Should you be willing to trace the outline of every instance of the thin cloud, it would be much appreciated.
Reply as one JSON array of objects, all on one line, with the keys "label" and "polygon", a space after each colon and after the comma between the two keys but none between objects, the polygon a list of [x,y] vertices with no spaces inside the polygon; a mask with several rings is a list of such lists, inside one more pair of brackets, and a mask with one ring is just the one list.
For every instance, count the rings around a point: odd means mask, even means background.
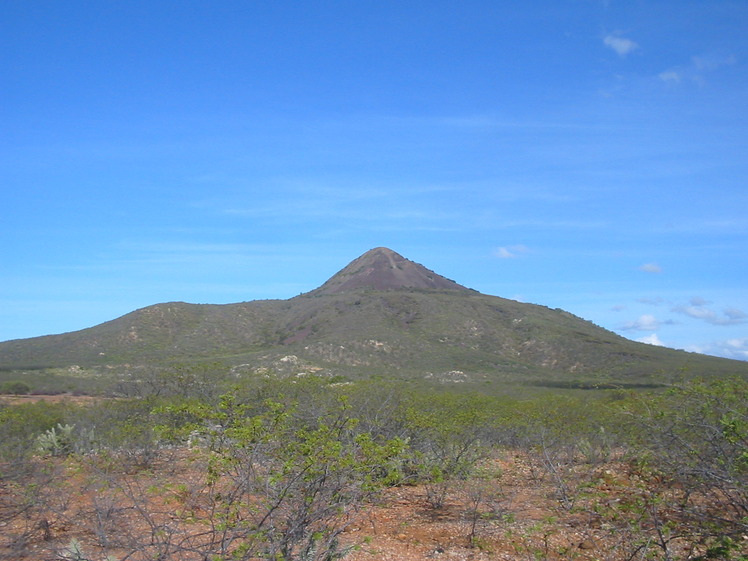
[{"label": "thin cloud", "polygon": [[658,77],[663,81],[667,83],[676,84],[681,82],[683,78],[683,73],[675,69],[669,69],[671,70],[664,71],[658,74]]},{"label": "thin cloud", "polygon": [[735,322],[741,323],[748,318],[747,314],[741,310],[736,308],[729,308],[724,310],[724,313],[727,318],[728,319]]},{"label": "thin cloud", "polygon": [[704,83],[706,74],[727,66],[731,66],[737,63],[737,58],[733,55],[722,55],[706,54],[691,57],[690,63],[669,68],[659,73],[658,76],[660,80],[671,85],[675,85],[685,82],[693,82],[699,84]]},{"label": "thin cloud", "polygon": [[526,246],[522,245],[514,245],[512,246],[504,246],[497,248],[494,252],[494,256],[501,259],[508,259],[515,258],[524,253],[528,252],[529,250]]},{"label": "thin cloud", "polygon": [[692,66],[698,70],[706,70],[708,71],[715,70],[722,67],[737,64],[737,58],[733,55],[724,56],[711,54],[704,55],[692,56]]},{"label": "thin cloud", "polygon": [[748,322],[748,314],[742,310],[733,307],[724,309],[721,314],[711,308],[706,306],[709,302],[699,297],[691,298],[689,306],[682,305],[674,307],[671,311],[717,326],[728,326],[741,324]]},{"label": "thin cloud", "polygon": [[639,270],[650,273],[661,273],[662,269],[658,264],[654,263],[647,263],[640,266]]},{"label": "thin cloud", "polygon": [[603,38],[604,45],[615,51],[619,56],[624,57],[635,50],[639,49],[639,45],[634,41],[615,34],[610,34]]}]

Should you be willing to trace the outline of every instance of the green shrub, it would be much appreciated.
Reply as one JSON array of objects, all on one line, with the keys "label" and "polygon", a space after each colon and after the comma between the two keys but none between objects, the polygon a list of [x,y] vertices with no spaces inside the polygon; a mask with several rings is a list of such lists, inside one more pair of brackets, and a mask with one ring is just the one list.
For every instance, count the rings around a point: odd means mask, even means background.
[{"label": "green shrub", "polygon": [[58,456],[66,456],[73,452],[73,435],[74,425],[63,425],[58,423],[56,427],[52,427],[38,436],[36,440],[36,447],[38,452],[45,455]]},{"label": "green shrub", "polygon": [[23,463],[28,456],[35,452],[37,436],[61,423],[66,423],[68,408],[62,405],[40,402],[17,405],[7,405],[0,408],[0,477],[4,471]]},{"label": "green shrub", "polygon": [[663,481],[670,487],[679,491],[682,499],[678,507],[683,525],[689,525],[694,535],[701,535],[705,542],[726,537],[742,540],[748,529],[748,382],[740,378],[707,382],[696,381],[658,396],[642,397],[637,405],[630,409],[630,446],[635,455],[634,462],[640,472],[656,481]]},{"label": "green shrub", "polygon": [[256,405],[238,402],[235,395],[226,394],[216,408],[193,402],[161,407],[159,413],[193,420],[183,427],[194,439],[205,462],[203,497],[210,497],[212,504],[206,510],[211,518],[204,523],[214,530],[193,543],[186,539],[184,546],[207,558],[228,558],[232,553],[241,557],[313,561],[340,558],[343,554],[338,539],[354,512],[386,486],[400,480],[400,466],[406,450],[405,443],[398,439],[380,441],[370,434],[357,431],[357,421],[349,416],[344,399],[335,410],[322,412],[312,425],[292,407],[273,401],[264,402],[262,414],[253,413]]},{"label": "green shrub", "polygon": [[31,392],[31,388],[26,382],[20,381],[7,381],[0,384],[0,394],[13,395],[27,395]]}]

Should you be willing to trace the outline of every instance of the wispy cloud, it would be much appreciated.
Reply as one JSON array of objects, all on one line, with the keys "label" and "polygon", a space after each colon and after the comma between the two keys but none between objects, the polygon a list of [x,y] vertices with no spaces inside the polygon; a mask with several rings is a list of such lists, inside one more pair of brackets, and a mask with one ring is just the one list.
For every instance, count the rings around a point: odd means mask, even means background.
[{"label": "wispy cloud", "polygon": [[707,306],[709,302],[699,297],[691,298],[690,305],[683,305],[675,306],[671,311],[696,319],[701,320],[712,325],[721,326],[728,326],[740,324],[748,322],[748,315],[744,311],[734,307],[726,308],[720,313]]},{"label": "wispy cloud", "polygon": [[493,253],[495,257],[502,259],[508,259],[515,258],[522,254],[526,253],[530,250],[526,246],[522,245],[513,245],[511,246],[503,246],[496,249]]},{"label": "wispy cloud", "polygon": [[663,81],[667,83],[676,84],[681,82],[683,78],[683,72],[677,69],[669,69],[658,74],[658,77]]},{"label": "wispy cloud", "polygon": [[661,273],[662,269],[658,264],[654,263],[647,263],[640,266],[639,270],[650,273]]},{"label": "wispy cloud", "polygon": [[715,71],[723,67],[733,65],[737,63],[737,58],[733,55],[722,55],[706,54],[693,56],[688,64],[671,67],[659,73],[658,77],[664,82],[674,85],[684,82],[694,82],[700,84],[705,81],[705,74]]},{"label": "wispy cloud", "polygon": [[707,54],[703,55],[692,56],[692,65],[698,70],[706,70],[708,71],[715,70],[721,67],[733,65],[737,62],[737,58],[733,55],[724,55]]},{"label": "wispy cloud", "polygon": [[603,41],[604,45],[616,52],[619,56],[624,57],[635,50],[639,49],[639,45],[635,41],[621,36],[617,33],[612,33],[604,37]]},{"label": "wispy cloud", "polygon": [[692,306],[704,306],[711,303],[709,300],[707,300],[700,296],[695,296],[690,299],[690,302]]}]

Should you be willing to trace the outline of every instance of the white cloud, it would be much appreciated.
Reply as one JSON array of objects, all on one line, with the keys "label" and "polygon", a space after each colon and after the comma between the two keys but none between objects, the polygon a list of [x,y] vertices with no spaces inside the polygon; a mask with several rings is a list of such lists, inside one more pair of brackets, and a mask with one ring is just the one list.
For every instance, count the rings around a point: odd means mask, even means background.
[{"label": "white cloud", "polygon": [[676,306],[673,311],[690,317],[696,319],[700,319],[711,323],[715,320],[717,316],[715,312],[707,308],[700,306]]},{"label": "white cloud", "polygon": [[662,269],[658,264],[654,263],[647,263],[640,266],[639,270],[650,273],[661,273]]},{"label": "white cloud", "polygon": [[659,73],[658,76],[661,80],[667,83],[675,84],[680,83],[683,78],[682,72],[674,69],[672,69]]},{"label": "white cloud", "polygon": [[727,56],[711,54],[704,55],[692,56],[692,66],[698,70],[715,70],[721,67],[735,64],[738,61],[734,55],[727,55]]},{"label": "white cloud", "polygon": [[660,328],[661,322],[652,315],[648,314],[644,314],[635,320],[625,324],[621,329],[625,330],[648,331],[655,331]]},{"label": "white cloud", "polygon": [[623,57],[639,48],[639,45],[635,42],[629,39],[614,34],[610,34],[603,38],[604,45],[615,51],[618,55]]},{"label": "white cloud", "polygon": [[666,346],[659,338],[655,332],[651,334],[636,340],[639,342],[657,346]]},{"label": "white cloud", "polygon": [[678,66],[666,70],[658,74],[658,78],[662,81],[672,86],[678,85],[684,82],[690,82],[700,84],[704,82],[702,75],[692,66]]},{"label": "white cloud", "polygon": [[493,253],[496,257],[504,259],[505,258],[511,258],[515,257],[515,255],[511,253],[508,249],[504,247],[500,247]]},{"label": "white cloud", "polygon": [[690,63],[673,67],[663,71],[658,74],[659,79],[669,84],[674,85],[687,81],[693,82],[699,84],[704,83],[704,73],[713,72],[723,67],[733,65],[737,63],[737,58],[733,55],[722,55],[707,54],[692,56]]},{"label": "white cloud", "polygon": [[748,337],[740,338],[729,339],[722,344],[722,347],[728,357],[743,360],[748,360]]},{"label": "white cloud", "polygon": [[527,247],[523,245],[514,245],[512,246],[504,246],[497,248],[494,252],[494,256],[502,259],[515,258],[521,254],[529,251]]},{"label": "white cloud", "polygon": [[748,336],[741,338],[733,338],[697,347],[693,346],[687,349],[689,351],[718,356],[738,360],[748,360]]},{"label": "white cloud", "polygon": [[709,302],[699,297],[691,298],[691,305],[687,306],[682,305],[674,307],[671,311],[696,319],[701,320],[712,325],[723,326],[730,326],[745,323],[748,319],[748,314],[737,308],[725,308],[721,314],[710,308],[706,307]]}]

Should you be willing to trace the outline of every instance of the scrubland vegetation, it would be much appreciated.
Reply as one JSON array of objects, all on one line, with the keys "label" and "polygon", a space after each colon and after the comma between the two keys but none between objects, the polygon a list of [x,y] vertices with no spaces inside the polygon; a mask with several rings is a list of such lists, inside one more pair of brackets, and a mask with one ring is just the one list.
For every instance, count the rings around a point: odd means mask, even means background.
[{"label": "scrubland vegetation", "polygon": [[[680,387],[647,392],[626,390],[562,391],[507,397],[374,380],[355,382],[315,378],[244,380],[217,376],[208,368],[181,367],[120,381],[111,396],[82,403],[19,403],[0,400],[0,559],[137,560],[303,560],[419,558],[448,552],[466,559],[748,559],[748,383],[742,380],[694,381]],[[388,527],[378,516],[395,507],[412,509],[397,531],[403,555],[385,557]],[[419,518],[453,524],[449,543],[409,533]]]}]

